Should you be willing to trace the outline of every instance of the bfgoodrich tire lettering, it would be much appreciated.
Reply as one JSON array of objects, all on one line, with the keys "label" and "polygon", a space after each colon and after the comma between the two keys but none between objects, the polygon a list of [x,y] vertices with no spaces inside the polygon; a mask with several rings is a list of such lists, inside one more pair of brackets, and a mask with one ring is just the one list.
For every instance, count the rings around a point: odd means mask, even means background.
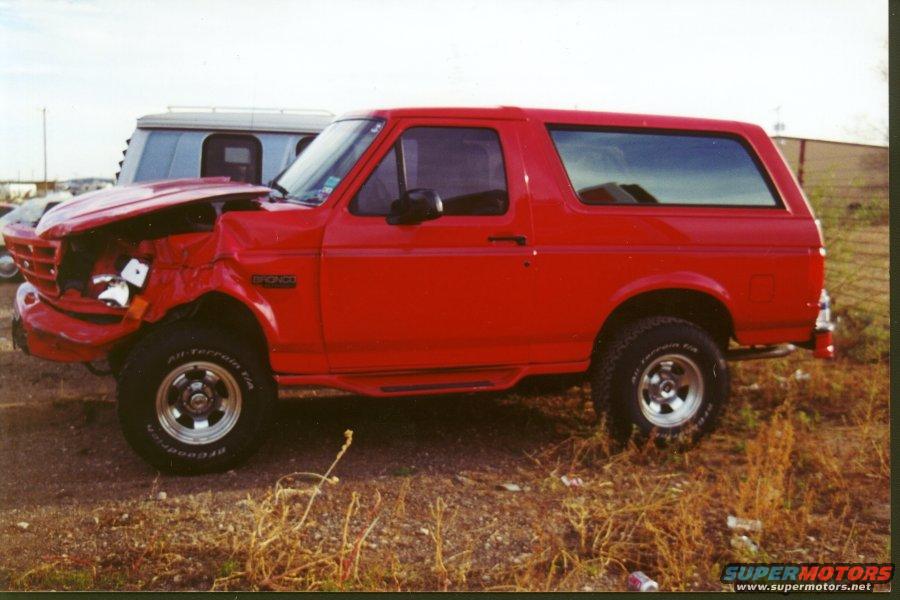
[{"label": "bfgoodrich tire lettering", "polygon": [[624,438],[635,431],[640,438],[654,435],[661,440],[679,437],[695,438],[713,427],[729,395],[730,385],[727,364],[720,348],[706,331],[691,322],[671,317],[654,317],[639,320],[625,327],[597,350],[592,368],[592,396],[598,415],[608,415],[613,432]]},{"label": "bfgoodrich tire lettering", "polygon": [[[149,463],[162,470],[183,473],[197,473],[224,470],[246,458],[258,448],[266,425],[270,419],[276,397],[274,381],[263,360],[256,352],[222,332],[195,323],[176,323],[150,334],[135,345],[128,354],[118,374],[118,412],[124,435],[134,450]],[[195,423],[181,414],[187,412],[184,406],[164,418],[166,402],[160,410],[160,390],[173,373],[181,375],[189,372],[195,380],[183,375],[184,397],[198,402],[196,419],[202,420],[204,414],[212,414],[211,421],[219,409],[212,399],[216,395],[211,389],[218,385],[220,379],[228,379],[228,386],[219,386],[227,400],[238,406],[234,420],[208,439],[190,434]],[[172,415],[179,417],[188,425],[179,425]],[[203,412],[203,400],[209,403],[207,412]],[[202,377],[211,373],[209,385]]]}]

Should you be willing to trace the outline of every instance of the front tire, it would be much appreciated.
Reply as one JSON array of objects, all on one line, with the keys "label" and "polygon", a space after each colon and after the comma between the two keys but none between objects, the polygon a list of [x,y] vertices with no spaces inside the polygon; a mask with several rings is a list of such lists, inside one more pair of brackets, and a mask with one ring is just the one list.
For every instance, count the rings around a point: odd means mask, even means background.
[{"label": "front tire", "polygon": [[222,471],[245,459],[258,448],[272,413],[277,396],[275,383],[260,353],[217,330],[196,323],[178,323],[157,330],[138,342],[129,352],[118,374],[118,413],[123,432],[131,447],[150,464],[162,470],[179,473],[196,473]]},{"label": "front tire", "polygon": [[635,433],[640,439],[654,436],[659,442],[682,437],[692,441],[712,429],[731,391],[728,368],[722,351],[708,332],[693,323],[673,317],[653,317],[639,320],[625,327],[597,350],[592,368],[592,397],[597,415],[608,415],[613,432],[623,438]]}]

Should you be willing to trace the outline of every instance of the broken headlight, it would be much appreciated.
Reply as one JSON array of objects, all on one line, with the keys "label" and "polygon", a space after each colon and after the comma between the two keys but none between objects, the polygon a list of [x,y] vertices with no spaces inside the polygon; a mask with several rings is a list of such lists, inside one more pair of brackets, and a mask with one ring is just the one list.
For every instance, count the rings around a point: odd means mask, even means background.
[{"label": "broken headlight", "polygon": [[97,299],[112,307],[125,308],[130,304],[132,287],[139,291],[144,286],[149,270],[149,264],[138,259],[132,257],[122,269],[119,274],[104,274],[93,276],[92,283],[96,286],[101,286],[101,291],[96,295]]}]

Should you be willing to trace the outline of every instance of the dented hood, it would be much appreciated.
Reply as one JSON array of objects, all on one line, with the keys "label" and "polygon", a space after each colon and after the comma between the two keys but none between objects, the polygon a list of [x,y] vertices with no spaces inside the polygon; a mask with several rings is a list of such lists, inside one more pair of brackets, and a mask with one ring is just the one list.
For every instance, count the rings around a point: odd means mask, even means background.
[{"label": "dented hood", "polygon": [[46,239],[55,239],[174,206],[216,199],[251,199],[266,195],[270,192],[269,187],[233,182],[227,177],[204,178],[161,181],[110,188],[84,194],[58,205],[45,214],[36,228],[36,235]]}]

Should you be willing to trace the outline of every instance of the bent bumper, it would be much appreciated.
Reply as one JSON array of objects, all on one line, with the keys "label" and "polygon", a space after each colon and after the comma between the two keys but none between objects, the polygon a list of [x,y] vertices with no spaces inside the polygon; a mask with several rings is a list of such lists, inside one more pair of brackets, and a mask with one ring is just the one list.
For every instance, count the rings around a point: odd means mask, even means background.
[{"label": "bent bumper", "polygon": [[17,290],[15,302],[12,333],[15,346],[27,353],[45,359],[61,362],[80,362],[93,361],[103,358],[113,346],[137,330],[141,320],[124,319],[120,322],[111,324],[93,323],[61,312],[40,299],[36,287],[29,283],[23,283]]}]

